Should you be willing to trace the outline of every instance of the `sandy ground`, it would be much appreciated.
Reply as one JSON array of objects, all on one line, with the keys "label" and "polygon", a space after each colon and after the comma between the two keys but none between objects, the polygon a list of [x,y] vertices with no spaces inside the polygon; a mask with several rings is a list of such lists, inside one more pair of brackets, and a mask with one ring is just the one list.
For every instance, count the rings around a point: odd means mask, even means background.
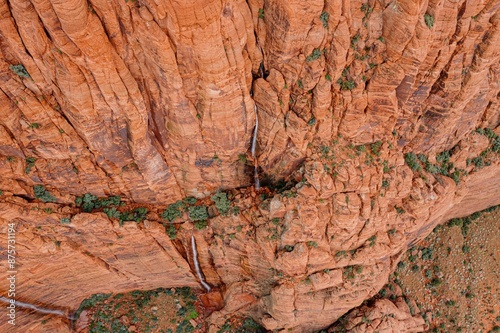
[{"label": "sandy ground", "polygon": [[457,332],[477,333],[500,332],[500,208],[490,212],[473,215],[469,225],[463,220],[456,220],[438,228],[420,244],[408,251],[406,259],[399,266],[391,278],[402,287],[405,296],[416,301],[418,307],[430,325],[429,332]]}]

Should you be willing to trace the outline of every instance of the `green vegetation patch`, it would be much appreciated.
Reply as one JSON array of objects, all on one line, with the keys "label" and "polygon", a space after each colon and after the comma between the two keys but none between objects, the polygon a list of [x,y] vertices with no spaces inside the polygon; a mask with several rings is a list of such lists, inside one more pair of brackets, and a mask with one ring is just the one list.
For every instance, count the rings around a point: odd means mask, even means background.
[{"label": "green vegetation patch", "polygon": [[10,65],[10,67],[9,67],[12,72],[22,78],[26,78],[30,79],[31,78],[28,72],[24,66],[25,65],[19,64],[17,65]]},{"label": "green vegetation patch", "polygon": [[123,205],[120,196],[115,196],[100,198],[90,193],[87,193],[82,196],[76,197],[75,202],[76,206],[81,207],[84,212],[91,212],[98,209],[110,207]]},{"label": "green vegetation patch", "polygon": [[131,210],[125,210],[119,207],[125,206],[125,202],[121,201],[121,197],[119,196],[102,197],[100,198],[90,193],[87,193],[82,196],[76,197],[75,202],[76,206],[81,208],[83,211],[88,213],[101,210],[110,218],[119,220],[121,226],[126,221],[134,221],[139,223],[145,220],[148,212],[148,209],[144,207],[138,207]]},{"label": "green vegetation patch", "polygon": [[193,221],[203,221],[208,219],[208,216],[207,207],[203,206],[190,206],[189,208],[188,206],[189,218]]},{"label": "green vegetation patch", "polygon": [[34,194],[36,198],[44,202],[56,202],[56,198],[50,194],[50,192],[42,185],[36,185],[32,188],[34,189]]},{"label": "green vegetation patch", "polygon": [[424,16],[424,20],[426,25],[429,29],[433,27],[434,25],[434,18],[433,16],[429,14],[425,14]]},{"label": "green vegetation patch", "polygon": [[162,213],[162,218],[166,220],[171,221],[175,220],[177,218],[182,217],[182,216],[184,209],[185,211],[186,205],[183,201],[180,200],[176,202],[168,206],[167,206],[166,210]]},{"label": "green vegetation patch", "polygon": [[320,14],[320,19],[322,23],[324,28],[327,28],[328,27],[329,15],[327,12],[322,12],[321,16]]},{"label": "green vegetation patch", "polygon": [[[88,310],[89,324],[88,329],[90,333],[127,333],[131,326],[136,326],[136,332],[154,332],[187,333],[198,331],[202,328],[202,323],[198,323],[199,314],[195,306],[196,297],[190,288],[165,289],[160,288],[153,290],[145,291],[137,290],[124,294],[120,293],[113,296],[109,294],[97,294],[83,301],[76,313],[77,319],[83,310]],[[195,327],[190,323],[195,320]]]},{"label": "green vegetation patch", "polygon": [[223,215],[227,215],[228,211],[229,213],[231,203],[227,196],[227,194],[223,192],[218,192],[210,198],[212,199],[210,200],[214,201],[218,211]]},{"label": "green vegetation patch", "polygon": [[319,48],[315,48],[311,54],[307,58],[306,56],[306,61],[309,62],[316,60],[320,58],[322,54],[322,52]]},{"label": "green vegetation patch", "polygon": [[31,169],[35,166],[36,158],[32,157],[26,157],[26,164],[25,173],[28,174],[30,173]]}]

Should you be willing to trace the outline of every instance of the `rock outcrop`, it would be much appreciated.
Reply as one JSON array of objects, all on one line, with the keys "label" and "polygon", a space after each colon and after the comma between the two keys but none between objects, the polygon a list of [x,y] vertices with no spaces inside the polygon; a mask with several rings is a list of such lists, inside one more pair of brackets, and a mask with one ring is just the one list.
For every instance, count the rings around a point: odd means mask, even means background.
[{"label": "rock outcrop", "polygon": [[[307,332],[324,328],[380,290],[406,248],[426,236],[439,223],[500,203],[500,79],[500,1],[343,1],[227,0],[160,1],[0,0],[0,242],[2,271],[6,271],[7,223],[15,223],[18,272],[17,299],[73,311],[90,294],[162,287],[200,286],[194,271],[189,239],[195,234],[200,262],[208,284],[222,291],[225,307],[208,318],[214,332],[230,313],[240,312],[251,315],[269,330]],[[208,227],[196,230],[186,214],[176,219],[176,239],[167,235],[158,211],[188,195],[201,199],[218,190],[229,191],[234,214],[222,215],[210,206]],[[115,221],[101,212],[84,213],[73,204],[75,197],[86,192],[100,197],[119,195],[130,205],[146,205],[151,212],[143,223]],[[253,162],[250,150],[256,115],[259,121],[257,158],[263,185],[275,190],[253,191]],[[47,330],[24,313],[18,322],[28,333]],[[42,184],[54,198],[53,203],[41,203],[33,188]],[[69,330],[63,321],[49,321],[51,332]],[[281,178],[289,183],[284,192],[278,184]],[[10,328],[1,316],[0,329]],[[61,224],[61,219],[71,217],[70,224]],[[4,278],[0,289],[7,290]]]},{"label": "rock outcrop", "polygon": [[395,283],[390,283],[389,289],[384,298],[376,298],[349,312],[328,329],[327,332],[332,333],[342,332],[347,333],[361,333],[367,332],[393,333],[406,332],[410,333],[423,332],[429,329],[429,325],[422,315],[415,301],[403,295],[401,288]]}]

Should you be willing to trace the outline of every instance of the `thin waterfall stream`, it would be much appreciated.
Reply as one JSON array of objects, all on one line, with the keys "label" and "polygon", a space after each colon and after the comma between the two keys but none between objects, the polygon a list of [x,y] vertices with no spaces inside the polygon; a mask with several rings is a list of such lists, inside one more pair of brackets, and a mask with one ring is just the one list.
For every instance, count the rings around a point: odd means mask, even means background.
[{"label": "thin waterfall stream", "polygon": [[[44,308],[29,303],[21,302],[16,300],[15,303],[16,308],[28,309],[31,310],[44,314],[51,314],[59,316],[62,316],[71,320],[74,320],[74,317],[66,311]],[[0,297],[0,302],[11,304],[11,299],[1,296]]]},{"label": "thin waterfall stream", "polygon": [[258,172],[258,160],[256,154],[256,148],[258,129],[258,124],[259,126],[258,119],[257,106],[254,102],[254,108],[256,120],[253,136],[252,141],[251,151],[253,159],[254,159],[254,177],[255,189],[258,190],[260,189],[260,184]]},{"label": "thin waterfall stream", "polygon": [[191,244],[192,248],[193,260],[195,268],[196,273],[200,281],[200,282],[207,292],[211,292],[211,287],[206,281],[201,269],[198,259],[198,255],[195,237],[192,234],[191,239]]},{"label": "thin waterfall stream", "polygon": [[[251,151],[254,162],[254,178],[255,190],[260,190],[260,182],[258,172],[258,159],[256,154],[256,150],[258,130],[259,125],[258,118],[258,109],[257,105],[254,99],[254,106],[255,118],[256,118],[252,141]],[[264,64],[265,63],[261,62],[259,68],[259,74],[260,78],[265,79],[265,69]],[[265,55],[262,49],[257,36],[256,37],[256,44],[258,48],[262,55]],[[253,97],[253,87],[249,94]]]}]

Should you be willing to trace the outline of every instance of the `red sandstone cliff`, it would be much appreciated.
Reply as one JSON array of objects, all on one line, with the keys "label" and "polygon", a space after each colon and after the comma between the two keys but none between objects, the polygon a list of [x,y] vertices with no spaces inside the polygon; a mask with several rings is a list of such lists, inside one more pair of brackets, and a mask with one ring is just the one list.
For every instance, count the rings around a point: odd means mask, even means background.
[{"label": "red sandstone cliff", "polygon": [[[229,314],[239,311],[252,315],[267,328],[305,332],[323,328],[377,292],[408,245],[426,236],[437,223],[500,203],[500,165],[493,138],[473,131],[485,127],[499,134],[500,94],[500,1],[307,1],[166,1],[0,0],[0,242],[2,271],[6,271],[7,222],[16,222],[19,263],[19,298],[74,310],[89,294],[155,287],[200,286],[189,265],[189,240],[193,227],[186,215],[176,221],[181,224],[176,242],[171,242],[158,216],[151,213],[145,222],[120,224],[101,213],[81,213],[72,205],[75,196],[90,192],[98,196],[120,195],[131,203],[149,204],[159,209],[187,196],[202,198],[220,189],[233,191],[232,205],[240,207],[240,215],[212,217],[204,231],[195,231],[201,264],[210,285],[222,287],[225,306],[209,318],[213,330]],[[250,147],[255,122],[255,103],[259,122],[257,141],[261,178],[291,179],[298,183],[291,191],[264,199],[253,191],[253,164]],[[431,172],[421,160],[421,171],[410,168],[405,153],[422,154],[432,165],[441,163],[437,153],[450,151],[446,172]],[[44,204],[34,199],[33,185],[43,184],[58,201]],[[19,317],[19,325],[43,331],[29,316]],[[61,217],[72,216],[70,224],[60,224]],[[352,267],[362,267],[362,273],[351,275]],[[266,73],[258,78],[261,62]],[[2,317],[0,328],[8,327]]]}]

